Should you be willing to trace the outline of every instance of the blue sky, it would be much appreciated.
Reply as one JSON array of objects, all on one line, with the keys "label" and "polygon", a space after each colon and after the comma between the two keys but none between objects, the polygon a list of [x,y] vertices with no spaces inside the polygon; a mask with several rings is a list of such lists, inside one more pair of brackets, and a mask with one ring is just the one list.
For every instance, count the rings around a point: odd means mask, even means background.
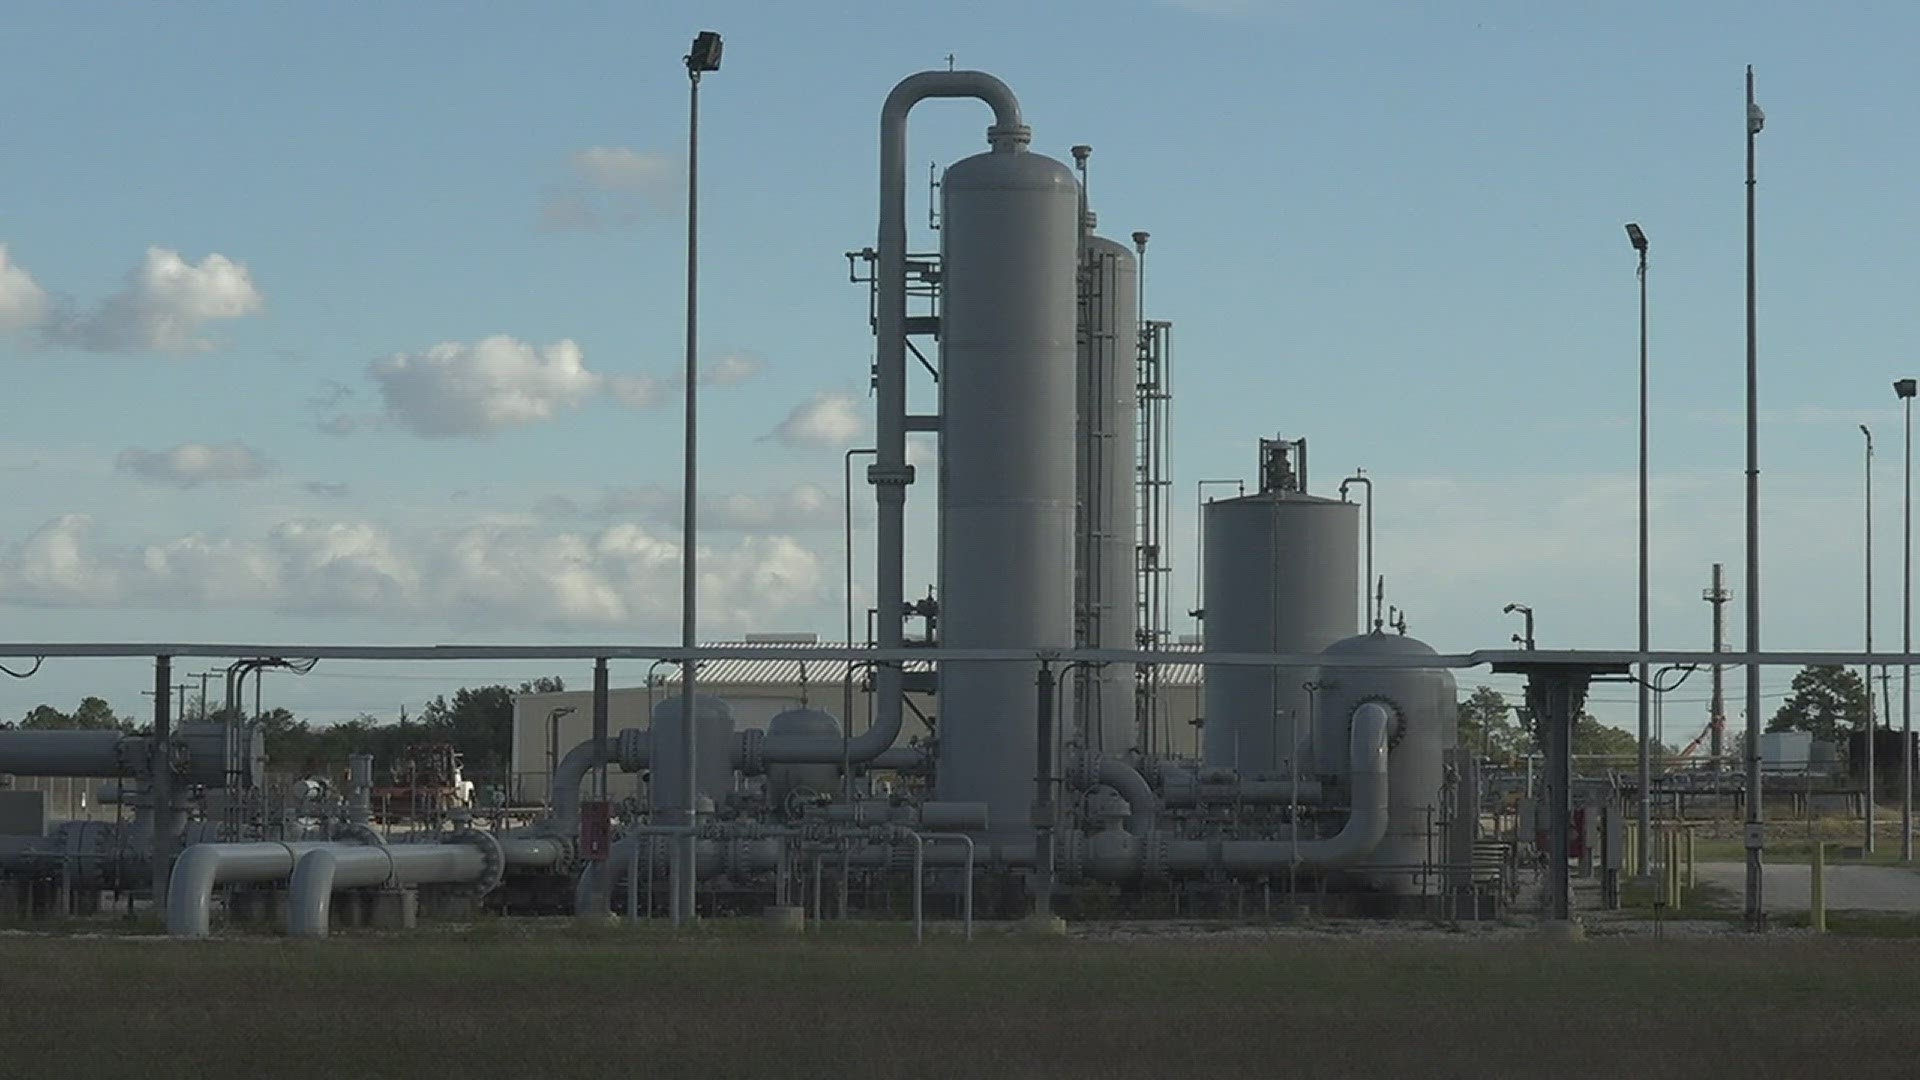
[{"label": "blue sky", "polygon": [[[1177,559],[1189,559],[1194,479],[1248,473],[1255,438],[1307,434],[1319,488],[1361,465],[1377,480],[1380,568],[1417,634],[1446,650],[1498,645],[1516,628],[1498,609],[1512,599],[1536,606],[1543,645],[1626,646],[1633,639],[1634,272],[1622,222],[1641,221],[1653,241],[1655,645],[1704,646],[1708,564],[1741,581],[1742,66],[1753,63],[1769,121],[1761,146],[1761,337],[1767,646],[1852,647],[1860,638],[1860,421],[1878,437],[1879,642],[1898,640],[1898,426],[1889,380],[1912,369],[1917,87],[1910,54],[1920,15],[1910,4],[1140,2],[970,5],[703,3],[497,5],[69,4],[0,13],[0,245],[0,348],[14,404],[0,442],[0,638],[329,641],[669,641],[676,635],[676,524],[686,42],[701,27],[727,35],[726,67],[702,85],[704,486],[715,495],[705,599],[711,634],[838,627],[840,448],[865,437],[866,302],[840,255],[873,241],[877,108],[895,80],[946,60],[1000,74],[1020,95],[1041,153],[1093,144],[1092,199],[1111,235],[1150,229],[1149,313],[1176,321]],[[458,685],[548,672],[339,666],[269,688],[286,704],[325,720],[393,708]],[[99,691],[130,712],[150,676],[136,665],[65,664],[0,689],[0,714]],[[917,173],[980,148],[984,110],[939,102],[916,111],[910,158]],[[1702,708],[1691,683],[1668,710],[1689,736]],[[1603,718],[1630,720],[1618,688],[1600,694]]]}]

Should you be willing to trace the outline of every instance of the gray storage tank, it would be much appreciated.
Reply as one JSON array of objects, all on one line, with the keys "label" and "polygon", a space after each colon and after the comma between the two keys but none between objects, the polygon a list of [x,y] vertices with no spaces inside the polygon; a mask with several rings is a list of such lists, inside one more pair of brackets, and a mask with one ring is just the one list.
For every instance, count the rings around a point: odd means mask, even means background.
[{"label": "gray storage tank", "polygon": [[[1070,648],[1074,642],[1076,345],[1079,197],[1074,175],[1058,161],[1028,152],[1020,139],[1000,138],[992,151],[965,159],[947,168],[942,185],[942,241],[940,525],[940,642],[948,648]],[[1029,829],[1036,763],[1035,662],[943,663],[940,672],[937,796],[942,801],[986,802],[996,832]],[[1058,716],[1072,718],[1071,701],[1061,700]]]},{"label": "gray storage tank", "polygon": [[[1389,737],[1388,780],[1389,825],[1385,838],[1359,866],[1400,867],[1361,877],[1375,889],[1404,894],[1421,892],[1421,882],[1404,868],[1447,859],[1447,838],[1439,823],[1444,819],[1445,758],[1458,741],[1457,688],[1453,674],[1445,668],[1407,669],[1328,667],[1322,669],[1318,681],[1330,689],[1320,691],[1316,716],[1316,774],[1343,778],[1350,772],[1347,737],[1353,712],[1371,700],[1387,706],[1397,719]],[[1337,642],[1324,650],[1327,656],[1431,657],[1436,652],[1419,639],[1376,631]]]},{"label": "gray storage tank", "polygon": [[[826,794],[839,792],[838,769],[833,765],[771,764],[766,769],[769,804],[778,812],[795,791],[803,790]],[[842,729],[839,720],[829,712],[816,708],[801,706],[782,711],[771,718],[766,729],[766,737],[771,740],[802,738],[824,741],[842,739]]]},{"label": "gray storage tank", "polygon": [[[1209,652],[1314,654],[1357,631],[1354,599],[1358,590],[1359,507],[1305,494],[1294,472],[1262,462],[1263,490],[1259,494],[1209,502],[1204,507],[1203,627],[1205,647]],[[1317,667],[1205,666],[1203,760],[1206,767],[1235,769],[1245,776],[1288,776],[1296,740],[1306,745],[1312,725],[1313,699],[1303,685],[1316,677]],[[1301,445],[1262,443],[1265,450]]]},{"label": "gray storage tank", "polygon": [[[696,794],[718,802],[733,789],[732,753],[734,741],[734,718],[729,705],[721,698],[696,692],[694,700]],[[654,810],[678,809],[684,785],[681,779],[680,731],[682,716],[681,695],[675,694],[656,702],[651,712],[650,788]]]},{"label": "gray storage tank", "polygon": [[[1087,238],[1081,282],[1081,320],[1077,368],[1077,466],[1078,510],[1076,555],[1080,644],[1092,648],[1127,650],[1136,648],[1136,478],[1138,279],[1136,256],[1127,246],[1103,237]],[[1085,671],[1077,704],[1078,728],[1090,748],[1119,757],[1137,745],[1133,664],[1109,664]]]}]

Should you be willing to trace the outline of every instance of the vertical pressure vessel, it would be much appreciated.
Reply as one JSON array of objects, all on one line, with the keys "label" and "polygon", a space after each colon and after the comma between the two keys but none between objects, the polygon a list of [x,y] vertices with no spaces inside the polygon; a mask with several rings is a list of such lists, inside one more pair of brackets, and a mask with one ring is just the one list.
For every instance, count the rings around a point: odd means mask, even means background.
[{"label": "vertical pressure vessel", "polygon": [[[1017,140],[1003,140],[993,150],[949,166],[943,179],[941,352],[940,557],[940,643],[947,648],[1068,648],[1074,644],[1074,565],[1078,188],[1071,171],[1058,161],[1027,152]],[[1037,762],[1036,662],[946,662],[941,665],[936,789],[940,800],[987,802],[994,831],[1024,831],[1031,821]],[[1073,715],[1065,680],[1056,709],[1055,732]]]},{"label": "vertical pressure vessel", "polygon": [[[1359,507],[1283,489],[1206,503],[1203,590],[1205,648],[1210,652],[1313,654],[1356,632]],[[1313,727],[1314,700],[1303,684],[1314,679],[1317,668],[1208,665],[1204,672],[1204,763],[1210,767],[1237,769],[1244,776],[1288,776],[1296,744],[1304,746]],[[1304,776],[1312,765],[1303,759],[1299,767]]]},{"label": "vertical pressure vessel", "polygon": [[[1090,648],[1129,649],[1137,647],[1136,560],[1135,551],[1138,303],[1136,258],[1129,247],[1096,235],[1086,242],[1081,283],[1078,362],[1077,483],[1079,499],[1076,553],[1080,644]],[[1083,737],[1090,748],[1118,757],[1137,745],[1133,664],[1108,664],[1089,671],[1082,684],[1086,691],[1076,702]]]}]

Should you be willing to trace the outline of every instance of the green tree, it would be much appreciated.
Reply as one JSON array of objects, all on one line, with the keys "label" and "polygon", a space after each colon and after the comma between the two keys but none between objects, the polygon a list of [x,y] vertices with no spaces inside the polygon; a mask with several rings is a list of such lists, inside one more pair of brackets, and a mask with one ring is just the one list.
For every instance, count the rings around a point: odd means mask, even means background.
[{"label": "green tree", "polygon": [[18,724],[22,730],[46,730],[69,729],[73,727],[72,717],[46,704],[41,704],[29,711]]},{"label": "green tree", "polygon": [[[1603,723],[1583,709],[1575,724],[1572,740],[1572,752],[1576,755],[1638,755],[1638,740],[1635,734]],[[1665,753],[1665,748],[1657,746],[1651,748],[1656,755]]]},{"label": "green tree", "polygon": [[1864,728],[1869,711],[1869,691],[1856,671],[1835,664],[1804,667],[1793,679],[1790,696],[1767,724],[1768,732],[1805,731],[1824,741],[1840,741],[1849,731]]},{"label": "green tree", "polygon": [[1485,685],[1477,687],[1458,707],[1460,745],[1470,750],[1483,753],[1496,762],[1511,763],[1531,749],[1531,736],[1517,718],[1517,709],[1498,691]]},{"label": "green tree", "polygon": [[71,727],[82,729],[125,729],[128,725],[117,716],[111,707],[104,699],[94,696],[88,696],[83,698],[71,717]]}]

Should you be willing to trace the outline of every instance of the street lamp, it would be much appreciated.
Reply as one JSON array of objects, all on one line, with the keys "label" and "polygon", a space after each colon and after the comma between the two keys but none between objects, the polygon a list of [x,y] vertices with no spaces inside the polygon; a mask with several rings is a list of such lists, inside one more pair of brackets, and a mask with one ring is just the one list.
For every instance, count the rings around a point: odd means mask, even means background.
[{"label": "street lamp", "polygon": [[1534,630],[1534,616],[1533,609],[1526,605],[1515,603],[1508,603],[1503,609],[1503,613],[1510,614],[1519,613],[1523,615],[1525,628],[1523,634],[1514,634],[1511,639],[1514,643],[1522,645],[1524,649],[1531,651],[1535,649]]},{"label": "street lamp", "polygon": [[[690,79],[689,120],[685,365],[685,396],[682,571],[682,646],[690,650],[697,647],[696,487],[697,481],[697,237],[698,91],[702,73],[719,70],[723,42],[717,32],[703,31],[698,34],[684,60]],[[673,882],[672,918],[675,925],[694,919],[697,848],[692,827],[697,824],[695,716],[696,664],[690,653],[682,666],[680,747],[683,767],[679,824],[689,828],[680,838]]]},{"label": "street lamp", "polygon": [[[1912,406],[1918,384],[1914,378],[1896,380],[1893,387],[1905,406],[1905,437],[1903,519],[1903,654],[1912,653]],[[1901,752],[1902,806],[1901,860],[1909,863],[1913,857],[1913,763],[1911,701],[1911,662],[1903,655],[1903,690]]]},{"label": "street lamp", "polygon": [[1865,745],[1865,828],[1863,851],[1871,855],[1875,849],[1875,797],[1876,793],[1875,760],[1875,745],[1877,730],[1872,691],[1873,672],[1872,559],[1872,475],[1873,441],[1871,430],[1863,423],[1858,426],[1865,439],[1865,538],[1864,569],[1865,651],[1868,658],[1865,668],[1865,682],[1867,702]]},{"label": "street lamp", "polygon": [[1637,749],[1638,803],[1637,818],[1640,840],[1637,850],[1635,874],[1644,878],[1650,871],[1650,845],[1646,842],[1650,834],[1650,706],[1646,654],[1650,645],[1648,503],[1648,392],[1649,388],[1647,298],[1648,239],[1638,223],[1629,223],[1624,227],[1637,254],[1637,275],[1639,287],[1639,447],[1638,470],[1638,648],[1640,655],[1637,673],[1638,737]]}]

